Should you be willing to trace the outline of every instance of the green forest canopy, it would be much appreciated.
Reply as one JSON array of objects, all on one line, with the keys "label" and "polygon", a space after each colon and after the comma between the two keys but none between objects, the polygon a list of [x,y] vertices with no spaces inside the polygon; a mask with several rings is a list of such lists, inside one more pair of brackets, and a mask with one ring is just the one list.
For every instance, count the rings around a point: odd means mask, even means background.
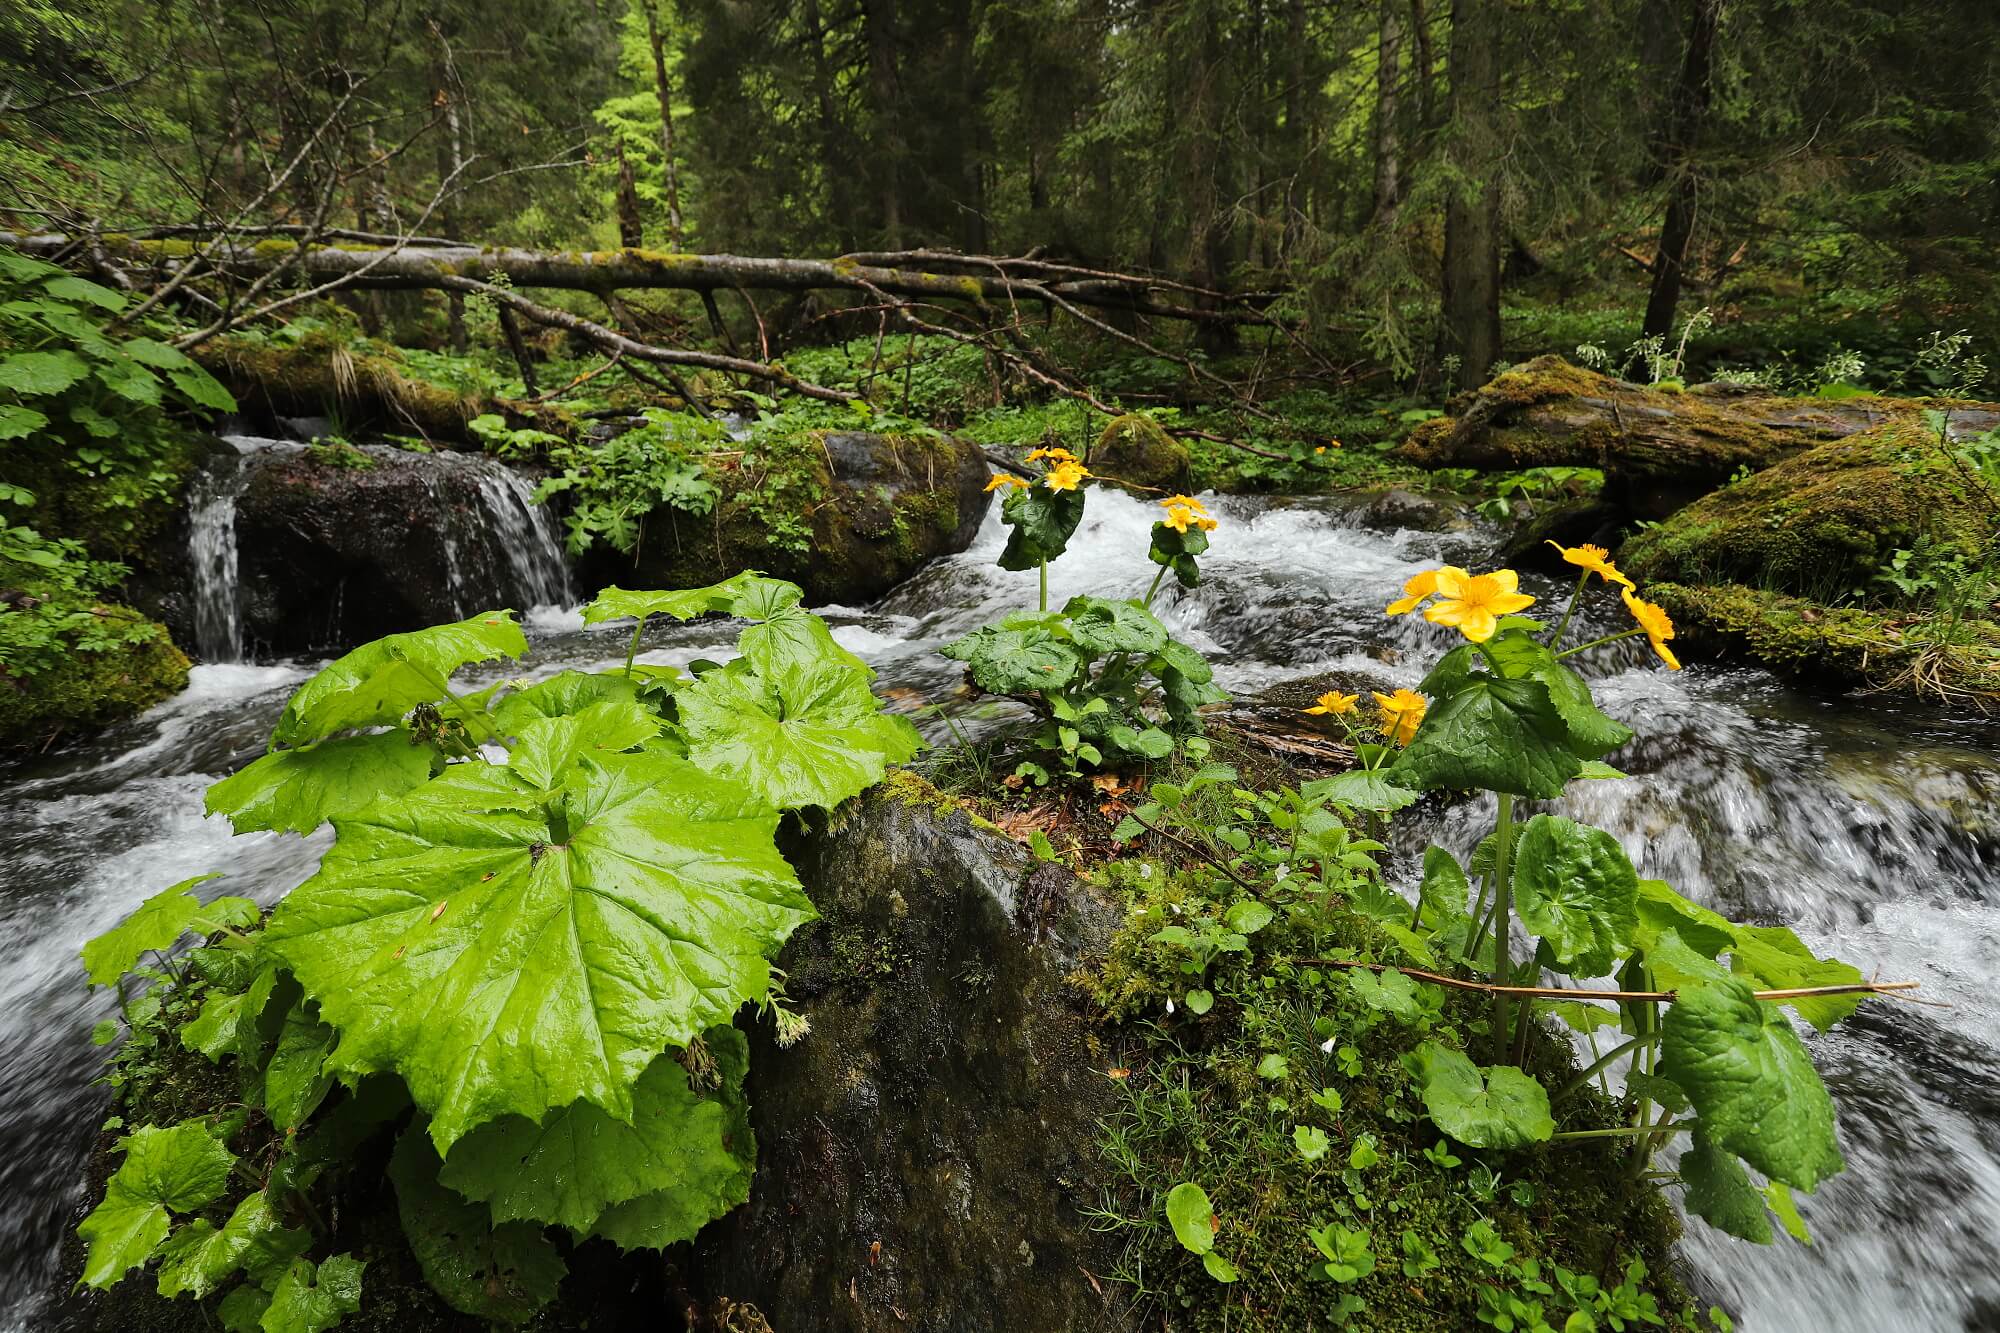
[{"label": "green forest canopy", "polygon": [[1840,310],[1891,310],[1933,329],[1995,324],[1985,293],[2000,216],[2000,28],[1984,0],[1490,0],[483,0],[169,0],[36,0],[0,15],[0,229],[81,231],[240,220],[569,249],[630,245],[781,256],[942,247],[1177,275],[1199,285],[1282,293],[1279,307],[1404,372],[1455,355],[1459,383],[1478,383],[1503,352],[1498,311],[1507,288],[1563,298],[1609,285],[1635,313],[1653,286],[1652,332],[1685,277],[1705,301],[1720,276],[1756,271],[1765,295]]}]

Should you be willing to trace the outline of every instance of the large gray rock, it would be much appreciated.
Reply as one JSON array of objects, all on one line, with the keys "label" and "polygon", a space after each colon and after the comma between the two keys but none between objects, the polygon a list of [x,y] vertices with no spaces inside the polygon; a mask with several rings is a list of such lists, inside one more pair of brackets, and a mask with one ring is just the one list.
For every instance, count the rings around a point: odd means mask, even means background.
[{"label": "large gray rock", "polygon": [[1108,943],[1121,915],[1098,891],[974,824],[902,774],[837,817],[835,828],[792,851],[822,918],[795,937],[780,959],[792,998],[813,1025],[808,1038],[789,1049],[777,1048],[768,1022],[756,1026],[749,1086],[760,1163],[749,1204],[702,1233],[695,1270],[710,1294],[755,1303],[779,1333],[1126,1329],[1115,1283],[1092,1284],[1115,1260],[1117,1247],[1092,1230],[1082,1209],[1096,1201],[1098,1123],[1119,1096],[1091,1047],[1090,1022],[1065,976]]}]

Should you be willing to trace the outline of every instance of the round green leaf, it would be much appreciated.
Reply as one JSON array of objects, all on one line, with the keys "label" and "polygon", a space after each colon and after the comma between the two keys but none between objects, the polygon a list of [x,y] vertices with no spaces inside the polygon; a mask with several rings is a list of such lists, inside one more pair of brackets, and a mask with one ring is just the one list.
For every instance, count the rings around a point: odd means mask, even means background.
[{"label": "round green leaf", "polygon": [[1473,1147],[1514,1148],[1549,1139],[1555,1130],[1547,1094],[1538,1082],[1514,1066],[1478,1067],[1463,1053],[1425,1041],[1408,1059],[1416,1073],[1426,1109],[1438,1127],[1457,1141]]},{"label": "round green leaf", "polygon": [[1545,940],[1559,963],[1575,977],[1608,976],[1616,962],[1631,953],[1638,923],[1638,875],[1618,842],[1609,833],[1545,813],[1530,820],[1519,838],[1512,880],[1515,905],[1527,930]]},{"label": "round green leaf", "polygon": [[1217,1225],[1209,1198],[1199,1183],[1183,1182],[1169,1190],[1166,1202],[1167,1215],[1176,1237],[1185,1248],[1196,1255],[1212,1252]]}]

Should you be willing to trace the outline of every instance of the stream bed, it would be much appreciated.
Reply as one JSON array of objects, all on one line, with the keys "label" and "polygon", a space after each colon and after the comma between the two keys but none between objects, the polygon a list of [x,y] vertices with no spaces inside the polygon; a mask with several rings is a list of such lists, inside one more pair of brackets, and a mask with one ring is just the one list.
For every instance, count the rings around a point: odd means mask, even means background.
[{"label": "stream bed", "polygon": [[[1807,1038],[1837,1103],[1849,1171],[1800,1201],[1816,1243],[1750,1247],[1692,1222],[1684,1249],[1708,1298],[1735,1312],[1745,1333],[1862,1333],[2000,1330],[2000,1011],[1988,975],[2000,958],[2000,726],[1935,717],[1892,700],[1833,700],[1797,693],[1761,671],[1698,666],[1673,674],[1633,652],[1603,664],[1598,699],[1641,737],[1612,760],[1632,776],[1545,806],[1612,830],[1645,873],[1734,918],[1789,922],[1816,952],[1835,952],[1873,976],[1921,981],[1924,1005],[1873,1003],[1829,1034]],[[202,817],[202,789],[257,754],[286,697],[317,663],[199,665],[186,693],[83,744],[0,775],[0,944],[9,960],[0,984],[0,1272],[0,1326],[33,1329],[72,1274],[59,1270],[58,1243],[83,1210],[83,1164],[107,1104],[90,1027],[113,1011],[109,996],[87,993],[76,950],[157,890],[204,871],[225,872],[201,890],[274,900],[309,875],[329,836],[231,835],[226,821]],[[1242,695],[1295,676],[1341,670],[1390,686],[1415,684],[1448,632],[1380,612],[1410,573],[1445,561],[1482,565],[1493,536],[1370,527],[1353,504],[1223,499],[1202,588],[1161,594],[1162,620],[1216,661],[1220,683]],[[959,693],[960,667],[935,655],[939,644],[1034,599],[1035,577],[992,566],[1004,534],[992,515],[970,552],[935,563],[871,608],[821,608],[842,642],[877,666],[879,690],[900,709],[941,703],[976,727],[992,720]],[[1137,596],[1152,579],[1145,534],[1158,510],[1100,490],[1068,554],[1050,570],[1051,603],[1078,592]],[[518,677],[622,662],[627,630],[584,630],[574,609],[544,606],[525,616],[533,652]],[[641,661],[678,662],[723,655],[733,625],[650,626]],[[1410,834],[1466,851],[1491,815],[1472,804]],[[1568,591],[1530,577],[1526,589],[1554,601]],[[936,740],[946,726],[928,711],[917,721]]]}]

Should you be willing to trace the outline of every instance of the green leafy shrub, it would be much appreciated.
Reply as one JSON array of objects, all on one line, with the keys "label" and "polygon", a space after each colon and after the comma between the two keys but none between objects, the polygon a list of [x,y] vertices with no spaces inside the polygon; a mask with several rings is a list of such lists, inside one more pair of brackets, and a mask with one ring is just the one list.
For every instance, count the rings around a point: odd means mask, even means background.
[{"label": "green leafy shrub", "polygon": [[[791,585],[747,574],[708,588],[661,594],[610,589],[585,611],[596,622],[647,616],[742,615],[739,659],[694,674],[636,664],[459,694],[449,683],[461,666],[520,656],[527,644],[509,612],[494,612],[364,645],[324,668],[291,696],[264,756],[210,788],[206,804],[242,832],[336,830],[319,868],[263,921],[245,899],[196,900],[193,880],[165,891],[83,952],[93,984],[120,984],[130,1030],[151,1033],[163,1004],[189,1015],[179,1040],[239,1075],[232,1106],[129,1132],[120,1169],[79,1232],[90,1247],[83,1282],[100,1288],[157,1259],[161,1296],[226,1294],[218,1311],[227,1328],[330,1328],[361,1302],[362,1266],[347,1254],[305,1259],[326,1240],[324,1201],[372,1144],[394,1136],[388,1171],[411,1250],[429,1283],[455,1309],[498,1324],[522,1324],[553,1296],[566,1270],[563,1238],[604,1237],[627,1251],[674,1244],[746,1199],[755,1157],[742,1090],[748,1046],[730,1022],[744,1005],[780,1002],[769,958],[814,910],[773,839],[783,811],[832,806],[871,785],[919,743],[907,721],[880,713],[865,665],[837,645]],[[218,1231],[230,1172],[252,1182]],[[175,959],[170,950],[188,933],[205,942]],[[288,1311],[301,1303],[317,1313],[303,1326]]]},{"label": "green leafy shrub", "polygon": [[1055,612],[1047,607],[1047,563],[1061,555],[1083,517],[1087,471],[1065,449],[1042,449],[1030,454],[1031,461],[1047,459],[1051,467],[1034,482],[1003,474],[992,485],[1008,489],[1001,517],[1012,533],[997,563],[1003,570],[1040,570],[1041,602],[1036,612],[1021,611],[966,635],[941,650],[946,657],[967,663],[969,678],[983,691],[1020,700],[1037,714],[1038,726],[1024,739],[1031,757],[1022,760],[1015,773],[1046,785],[1054,771],[1070,777],[1089,769],[1163,759],[1184,739],[1200,750],[1200,707],[1228,698],[1212,681],[1212,669],[1200,653],[1172,638],[1148,607],[1163,578],[1170,569],[1184,586],[1195,587],[1200,576],[1196,559],[1207,548],[1207,532],[1216,526],[1196,500],[1180,495],[1161,502],[1169,512],[1153,529],[1150,556],[1161,568],[1145,599],[1118,600],[1079,595]]},{"label": "green leafy shrub", "polygon": [[229,393],[186,355],[158,338],[114,327],[111,321],[129,306],[123,294],[17,253],[0,250],[0,469],[16,502],[29,505],[40,528],[82,538],[102,555],[131,551],[163,514],[190,462],[189,441],[169,416],[176,409],[203,413],[235,409]]}]

